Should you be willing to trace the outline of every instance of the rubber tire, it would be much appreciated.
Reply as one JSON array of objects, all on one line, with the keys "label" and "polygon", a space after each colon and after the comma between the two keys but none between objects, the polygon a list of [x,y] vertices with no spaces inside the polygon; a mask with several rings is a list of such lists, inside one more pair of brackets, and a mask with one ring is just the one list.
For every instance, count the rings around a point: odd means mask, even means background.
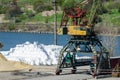
[{"label": "rubber tire", "polygon": [[76,72],[76,70],[72,69],[71,72],[73,74],[77,73]]},{"label": "rubber tire", "polygon": [[98,74],[94,73],[92,74],[93,78],[97,77],[97,75]]},{"label": "rubber tire", "polygon": [[61,70],[56,70],[55,74],[57,75],[61,75],[59,74],[63,71]]}]

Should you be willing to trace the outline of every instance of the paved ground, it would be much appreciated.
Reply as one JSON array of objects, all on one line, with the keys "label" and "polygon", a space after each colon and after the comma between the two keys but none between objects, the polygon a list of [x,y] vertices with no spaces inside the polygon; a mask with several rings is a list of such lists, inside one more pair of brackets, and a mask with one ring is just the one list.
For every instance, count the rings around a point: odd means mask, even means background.
[{"label": "paved ground", "polygon": [[[55,66],[41,66],[39,67],[35,68],[37,69],[25,70],[21,71],[5,72],[0,72],[0,80],[95,80],[95,78],[94,78],[90,75],[86,73],[88,73],[86,69],[83,69],[88,67],[86,67],[79,68],[83,70],[79,70],[75,73],[77,74],[71,74],[70,70],[64,70],[61,75],[56,75],[54,74],[55,70]],[[99,76],[99,79],[97,80],[120,80],[120,78],[114,78],[109,76],[111,75],[106,75],[108,76]]]}]

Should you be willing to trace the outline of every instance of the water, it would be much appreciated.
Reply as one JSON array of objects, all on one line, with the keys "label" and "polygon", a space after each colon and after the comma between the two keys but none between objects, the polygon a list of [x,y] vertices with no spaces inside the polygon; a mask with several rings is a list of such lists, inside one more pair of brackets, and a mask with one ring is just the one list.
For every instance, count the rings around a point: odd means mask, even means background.
[{"label": "water", "polygon": [[[28,33],[24,32],[20,33],[16,32],[0,32],[0,41],[3,43],[4,47],[3,46],[2,51],[6,51],[11,49],[9,48],[12,48],[16,46],[18,44],[22,44],[26,42],[27,41],[32,42],[30,43],[37,42],[40,44],[50,45],[54,44],[54,34],[47,34],[33,33]],[[61,35],[60,37],[60,35],[56,38],[58,38],[58,45],[61,45],[62,46],[66,44],[68,39],[68,36],[66,35]],[[115,47],[116,51],[116,55],[120,55],[120,35],[119,38],[118,36],[116,40],[117,46]]]},{"label": "water", "polygon": [[[21,44],[26,42],[27,41],[33,43],[34,42],[38,42],[40,44],[50,45],[54,44],[54,34],[46,34],[34,33],[30,33],[22,32],[24,33],[12,32],[0,32],[0,40],[3,44],[5,46],[1,49],[4,50],[9,50],[9,49],[14,47],[18,44]],[[60,36],[59,34],[58,39],[58,45],[64,45],[67,41],[67,36],[63,35],[65,36]]]}]

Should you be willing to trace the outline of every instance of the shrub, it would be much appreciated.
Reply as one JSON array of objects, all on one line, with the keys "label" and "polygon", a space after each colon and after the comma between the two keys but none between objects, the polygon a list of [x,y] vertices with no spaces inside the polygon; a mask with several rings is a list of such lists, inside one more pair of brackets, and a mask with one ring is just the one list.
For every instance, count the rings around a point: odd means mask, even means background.
[{"label": "shrub", "polygon": [[25,10],[24,14],[27,16],[28,16],[28,18],[34,17],[35,14],[34,13],[32,10]]},{"label": "shrub", "polygon": [[111,1],[113,2],[109,2],[105,4],[106,8],[109,9],[118,9],[120,6],[120,2]]},{"label": "shrub", "polygon": [[39,6],[35,6],[34,9],[36,12],[41,12],[47,10],[53,10],[53,7],[50,5],[37,5]]},{"label": "shrub", "polygon": [[21,20],[24,20],[28,18],[29,17],[25,14],[23,14],[19,16],[20,21]]},{"label": "shrub", "polygon": [[0,14],[5,14],[6,12],[7,8],[1,5],[0,6]]},{"label": "shrub", "polygon": [[11,31],[15,29],[15,25],[14,24],[10,24],[9,29]]},{"label": "shrub", "polygon": [[63,4],[63,9],[67,8],[71,8],[74,7],[75,1],[76,0],[65,0]]},{"label": "shrub", "polygon": [[120,14],[120,8],[119,6],[118,11]]},{"label": "shrub", "polygon": [[7,14],[11,17],[16,17],[20,15],[21,13],[22,15],[22,12],[16,1],[17,0],[12,0],[14,1],[11,1],[7,8],[8,8],[6,12],[7,12]]}]

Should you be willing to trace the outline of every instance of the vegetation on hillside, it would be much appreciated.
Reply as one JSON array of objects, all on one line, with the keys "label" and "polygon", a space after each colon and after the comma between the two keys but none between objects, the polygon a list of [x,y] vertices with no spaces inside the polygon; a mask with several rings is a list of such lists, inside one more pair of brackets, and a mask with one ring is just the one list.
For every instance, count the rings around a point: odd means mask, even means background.
[{"label": "vegetation on hillside", "polygon": [[[36,22],[40,22],[45,23],[54,22],[54,17],[54,13],[52,13],[53,15],[50,15],[50,16],[46,14],[48,16],[44,16],[43,17],[42,12],[47,11],[54,10],[52,2],[54,0],[0,0],[0,14],[5,14],[6,16],[5,15],[5,20],[9,20],[15,23],[19,23]],[[117,26],[118,27],[120,27],[120,0],[103,0],[103,4],[104,8],[101,10],[105,11],[103,10],[107,11],[107,12],[100,15],[100,16],[102,19],[102,23],[103,23],[107,20],[111,23]],[[79,1],[80,2],[85,0],[56,0],[57,2],[57,6],[58,10],[61,11],[66,7],[71,7],[77,5],[75,4],[79,5]],[[60,12],[58,13],[57,12],[58,24],[60,21],[62,13]]]}]

